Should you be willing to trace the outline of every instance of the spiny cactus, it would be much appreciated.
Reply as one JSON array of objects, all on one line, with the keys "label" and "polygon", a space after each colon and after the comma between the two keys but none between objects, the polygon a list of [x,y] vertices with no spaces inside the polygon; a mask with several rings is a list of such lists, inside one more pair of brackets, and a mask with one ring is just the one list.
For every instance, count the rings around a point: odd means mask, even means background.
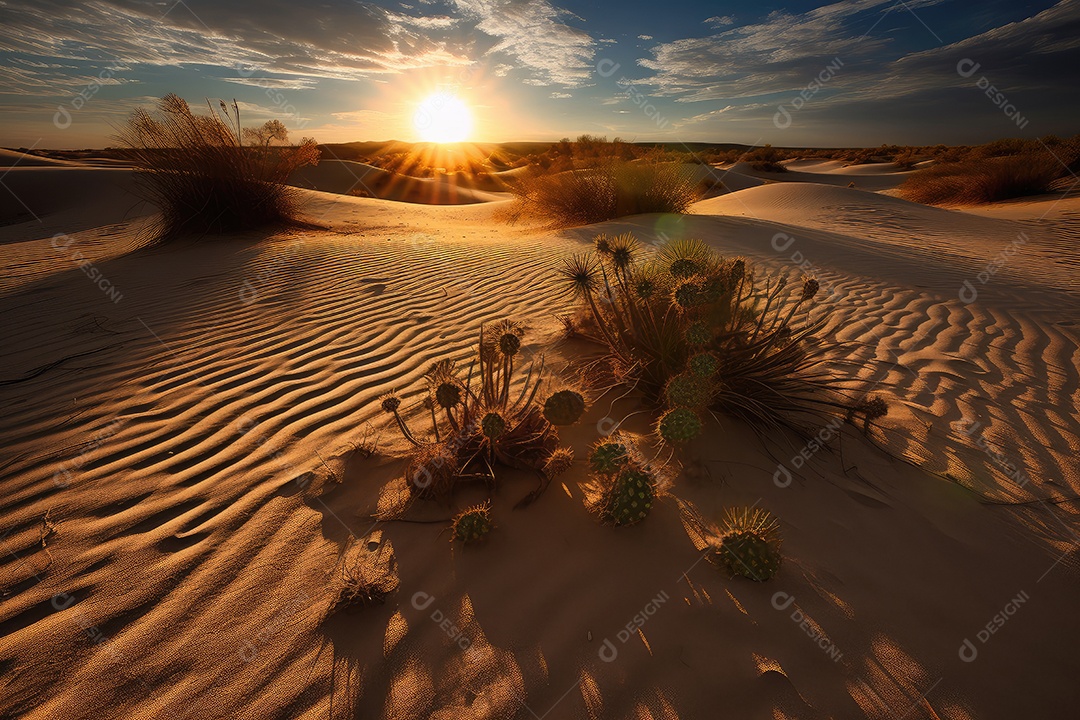
[{"label": "spiny cactus", "polygon": [[717,560],[723,564],[732,574],[760,582],[773,578],[779,570],[782,558],[780,553],[781,541],[778,522],[771,513],[759,508],[728,509],[725,515],[725,531],[718,544],[714,544],[713,551]]},{"label": "spiny cactus", "polygon": [[673,261],[669,268],[671,275],[676,278],[687,278],[699,273],[701,271],[701,267],[699,263],[689,258],[680,258]]},{"label": "spiny cactus", "polygon": [[581,394],[572,390],[561,390],[548,397],[544,404],[543,412],[545,419],[553,425],[560,426],[570,425],[578,421],[585,412],[585,401]]},{"label": "spiny cactus", "polygon": [[572,449],[567,447],[559,447],[546,460],[543,467],[543,471],[546,477],[550,479],[562,474],[572,467],[574,457],[574,453]]},{"label": "spiny cactus", "polygon": [[658,433],[666,441],[676,443],[684,443],[697,437],[702,430],[702,422],[696,413],[689,408],[681,407],[667,411],[660,419],[657,426]]},{"label": "spiny cactus", "polygon": [[606,507],[604,511],[604,517],[618,526],[634,524],[644,519],[650,511],[654,497],[654,481],[646,470],[636,467],[626,467],[616,476],[608,492]]},{"label": "spiny cactus", "polygon": [[453,538],[468,544],[473,544],[483,539],[493,528],[490,511],[490,503],[485,503],[467,509],[456,516],[453,522]]},{"label": "spiny cactus", "polygon": [[692,374],[702,378],[711,378],[717,371],[719,367],[719,362],[714,354],[702,352],[691,356],[688,362],[688,368]]},{"label": "spiny cactus", "polygon": [[500,413],[495,411],[490,411],[484,415],[481,421],[481,430],[483,435],[490,440],[496,440],[505,433],[507,425],[506,421]]},{"label": "spiny cactus", "polygon": [[602,474],[612,474],[617,472],[629,462],[630,458],[629,448],[625,443],[617,441],[607,441],[596,444],[589,458],[591,469]]},{"label": "spiny cactus", "polygon": [[708,381],[699,375],[692,373],[682,373],[671,378],[665,389],[665,397],[669,405],[674,408],[702,408],[709,404],[712,396]]},{"label": "spiny cactus", "polygon": [[693,346],[703,346],[708,344],[712,339],[713,335],[709,325],[704,321],[698,320],[691,323],[686,327],[685,336],[687,343]]}]

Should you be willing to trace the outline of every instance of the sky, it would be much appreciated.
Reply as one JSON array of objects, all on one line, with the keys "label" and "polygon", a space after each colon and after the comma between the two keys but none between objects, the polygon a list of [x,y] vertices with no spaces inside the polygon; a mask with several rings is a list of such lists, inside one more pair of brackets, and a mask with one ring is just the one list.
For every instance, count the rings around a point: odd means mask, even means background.
[{"label": "sky", "polygon": [[833,3],[756,0],[417,0],[375,3],[355,0],[31,0],[0,0],[0,147],[97,148],[114,144],[109,138],[132,110],[172,92],[205,109],[207,99],[237,101],[245,125],[280,118],[295,139],[305,135],[323,142],[424,139],[414,120],[417,107],[433,93],[457,97],[472,115],[471,141],[554,140],[586,133],[634,141],[767,143],[795,147],[845,147],[890,144],[976,144],[998,138],[1080,133],[1080,1],[952,0],[848,0]]}]

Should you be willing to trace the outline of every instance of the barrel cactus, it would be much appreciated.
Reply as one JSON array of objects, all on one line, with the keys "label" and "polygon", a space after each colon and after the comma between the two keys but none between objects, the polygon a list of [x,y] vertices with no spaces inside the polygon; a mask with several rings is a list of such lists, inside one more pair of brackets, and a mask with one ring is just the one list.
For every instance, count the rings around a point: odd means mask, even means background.
[{"label": "barrel cactus", "polygon": [[712,332],[707,322],[700,320],[696,320],[687,326],[685,332],[685,338],[688,344],[695,346],[703,346],[709,343],[712,339]]},{"label": "barrel cactus", "polygon": [[544,416],[552,425],[561,426],[570,425],[578,421],[585,412],[585,401],[581,394],[572,390],[562,390],[553,394],[545,401],[543,411]]},{"label": "barrel cactus", "polygon": [[504,434],[507,428],[507,424],[505,418],[498,412],[492,411],[485,414],[481,421],[481,430],[484,436],[490,440],[495,440]]},{"label": "barrel cactus", "polygon": [[696,438],[702,430],[702,421],[693,410],[685,407],[677,407],[665,413],[660,419],[657,426],[657,432],[666,441],[674,443],[684,443]]},{"label": "barrel cactus", "polygon": [[691,372],[692,373],[682,373],[671,378],[665,388],[665,398],[670,406],[676,408],[699,408],[707,406],[712,397],[708,381],[704,378]]},{"label": "barrel cactus", "polygon": [[646,470],[635,467],[626,467],[616,476],[608,492],[604,516],[617,526],[631,525],[641,521],[649,514],[655,494],[653,479]]},{"label": "barrel cactus", "polygon": [[778,522],[772,514],[759,508],[728,509],[725,517],[726,529],[718,544],[714,544],[713,551],[715,558],[733,574],[760,582],[773,578],[779,570],[782,558],[780,553],[781,541]]},{"label": "barrel cactus", "polygon": [[719,362],[714,354],[702,352],[691,356],[688,362],[688,370],[697,377],[708,378],[712,377],[717,371],[719,367]]},{"label": "barrel cactus", "polygon": [[612,474],[617,472],[629,462],[630,458],[629,448],[625,443],[614,440],[597,443],[589,457],[591,469],[602,474]]},{"label": "barrel cactus", "polygon": [[472,544],[484,539],[493,527],[489,503],[485,503],[467,509],[456,516],[453,522],[453,538],[467,544]]}]

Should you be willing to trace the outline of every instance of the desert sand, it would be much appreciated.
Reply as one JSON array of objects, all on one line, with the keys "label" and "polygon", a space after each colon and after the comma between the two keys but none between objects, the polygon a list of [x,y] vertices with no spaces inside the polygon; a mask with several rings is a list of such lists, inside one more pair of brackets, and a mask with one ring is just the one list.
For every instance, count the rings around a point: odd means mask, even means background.
[{"label": "desert sand", "polygon": [[[686,216],[643,215],[561,232],[496,221],[506,195],[424,181],[373,198],[349,197],[349,169],[324,162],[306,178],[304,217],[329,229],[298,229],[152,245],[147,231],[154,212],[131,194],[131,171],[72,163],[31,164],[6,152],[0,252],[4,253],[0,513],[0,715],[33,718],[961,718],[1071,717],[1076,713],[1077,492],[1080,488],[1080,288],[1076,198],[1041,199],[974,210],[935,209],[883,195],[904,177],[888,168],[800,161],[785,174],[756,174],[747,166],[714,170],[731,192],[701,202]],[[848,424],[826,429],[831,448],[813,452],[786,437],[764,439],[722,417],[681,455],[686,469],[649,521],[627,528],[601,527],[582,505],[583,459],[527,509],[512,510],[534,481],[511,475],[494,498],[498,526],[485,546],[464,548],[449,542],[445,519],[483,495],[455,497],[455,507],[433,507],[417,522],[372,520],[382,489],[402,472],[403,443],[379,410],[378,397],[397,388],[415,413],[420,377],[436,358],[465,358],[481,324],[509,316],[529,323],[524,352],[561,366],[568,355],[556,315],[572,308],[553,277],[559,259],[587,248],[596,234],[630,231],[643,241],[690,236],[765,267],[817,275],[839,322],[838,334],[890,368],[877,387],[893,407],[868,437]],[[768,507],[783,524],[785,564],[771,583],[731,579],[706,562],[682,520],[681,503],[715,520],[722,507],[740,504]],[[383,606],[326,616],[345,549],[393,566],[401,585]],[[609,394],[562,438],[583,456],[599,430],[641,408]],[[637,414],[623,427],[646,434],[650,421]]]}]

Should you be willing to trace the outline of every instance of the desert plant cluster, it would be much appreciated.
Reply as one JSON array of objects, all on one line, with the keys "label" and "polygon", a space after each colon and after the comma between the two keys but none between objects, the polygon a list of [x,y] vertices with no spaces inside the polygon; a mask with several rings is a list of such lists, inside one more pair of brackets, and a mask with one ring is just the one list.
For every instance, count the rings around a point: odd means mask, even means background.
[{"label": "desert plant cluster", "polygon": [[598,235],[594,251],[569,258],[559,272],[565,287],[583,302],[576,332],[605,345],[615,379],[638,387],[662,409],[656,431],[667,443],[684,444],[700,435],[706,413],[717,410],[740,418],[762,432],[786,429],[807,435],[809,420],[851,411],[853,394],[827,363],[830,347],[822,335],[830,316],[828,307],[814,308],[820,284],[809,276],[793,287],[786,275],[757,273],[743,258],[724,258],[699,240],[672,241],[655,254],[647,254],[631,233],[614,237]]},{"label": "desert plant cluster", "polygon": [[685,213],[702,195],[704,190],[695,179],[691,168],[684,164],[651,157],[634,160],[610,158],[590,167],[553,173],[538,169],[522,177],[510,189],[515,197],[515,205],[510,214],[512,220],[524,217],[538,218],[554,227],[565,227],[589,224],[625,216],[644,213]]},{"label": "desert plant cluster", "polygon": [[[473,360],[464,372],[451,360],[436,361],[429,370],[422,402],[430,432],[415,430],[403,414],[401,397],[392,393],[381,399],[382,410],[392,416],[399,431],[412,447],[404,477],[408,494],[407,500],[447,500],[463,483],[482,482],[492,491],[496,490],[499,466],[537,473],[540,484],[522,503],[532,502],[552,479],[569,468],[574,456],[569,448],[560,446],[558,428],[576,423],[587,409],[583,392],[561,385],[546,374],[543,356],[521,368],[521,344],[525,329],[513,320],[505,320],[481,329]],[[454,535],[464,541],[479,540],[490,528],[490,507],[481,505],[456,518]]]},{"label": "desert plant cluster", "polygon": [[282,122],[272,119],[259,128],[243,128],[237,103],[228,106],[222,101],[216,109],[208,100],[209,115],[194,114],[186,101],[171,93],[159,101],[156,111],[136,110],[116,136],[126,149],[123,155],[140,169],[141,187],[146,198],[160,208],[161,220],[158,235],[167,238],[183,233],[198,234],[246,230],[270,224],[290,222],[297,216],[296,191],[285,183],[292,170],[318,161],[320,152],[314,140],[304,138],[298,146],[288,146],[288,133]]}]

